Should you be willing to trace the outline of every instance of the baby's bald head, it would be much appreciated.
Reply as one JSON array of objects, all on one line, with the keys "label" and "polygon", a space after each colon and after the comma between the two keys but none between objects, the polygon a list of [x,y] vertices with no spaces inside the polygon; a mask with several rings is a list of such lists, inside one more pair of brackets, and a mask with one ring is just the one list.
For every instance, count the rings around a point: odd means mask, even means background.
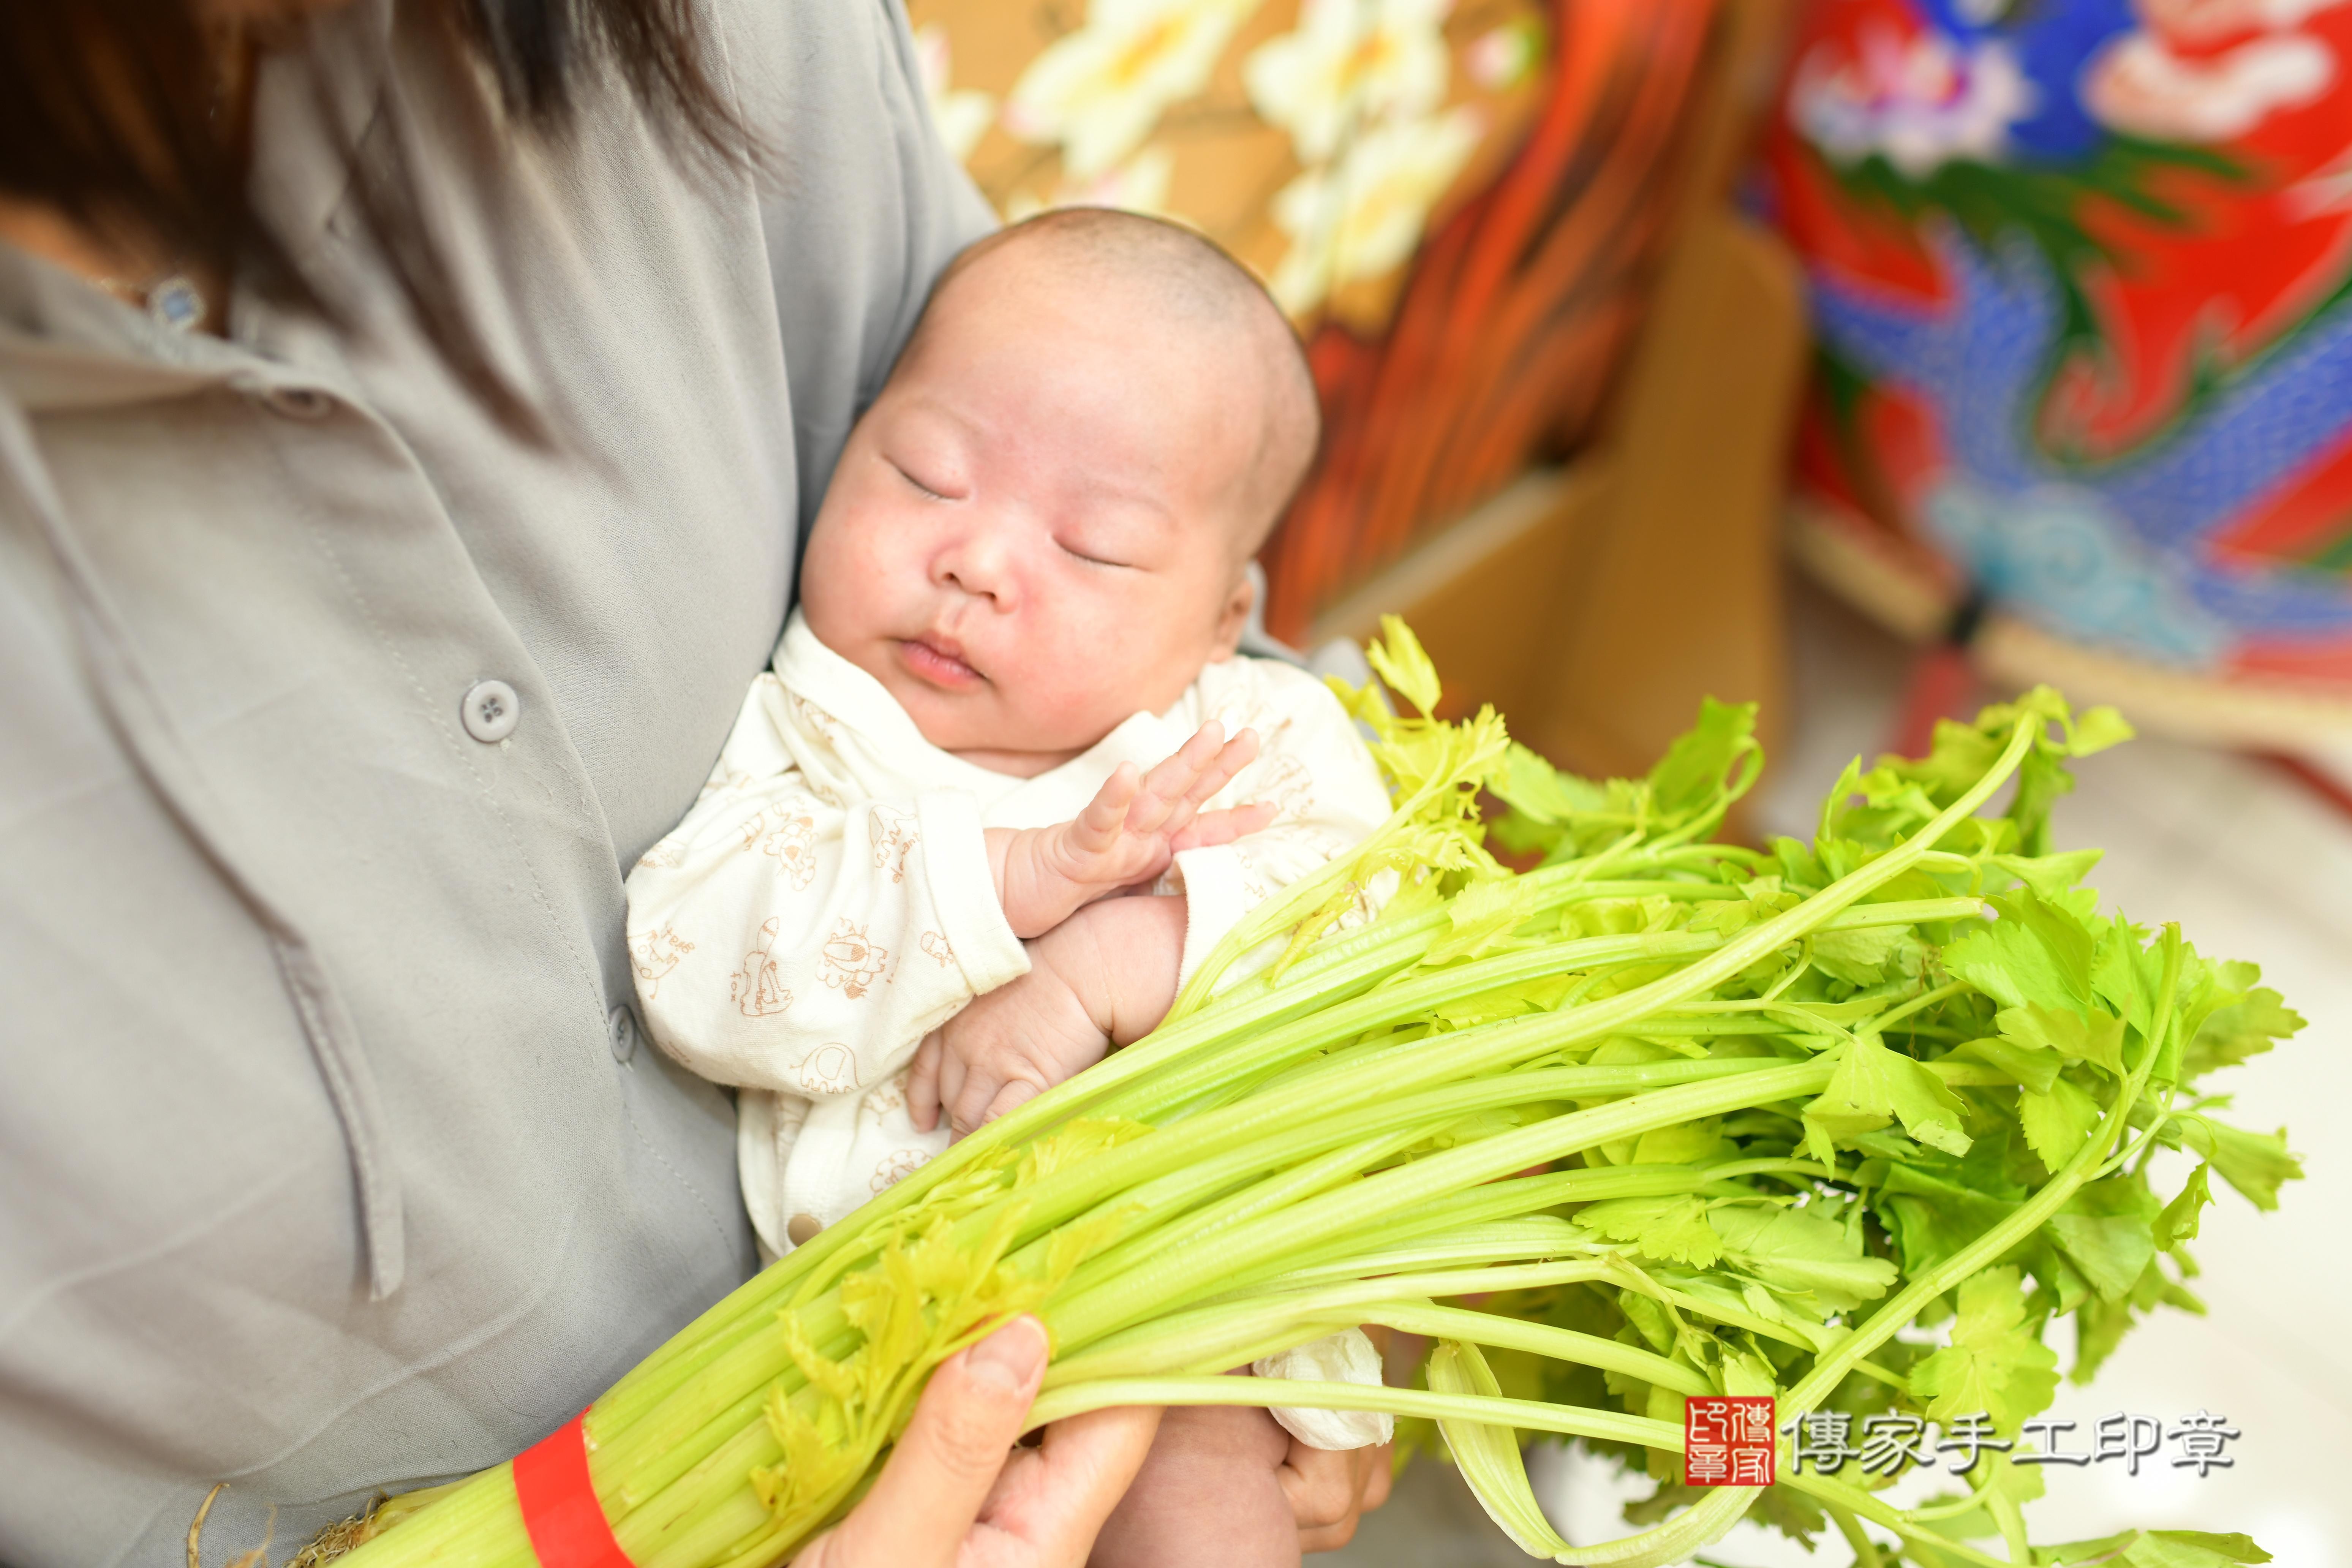
[{"label": "baby's bald head", "polygon": [[1301,344],[1284,315],[1256,278],[1212,242],[1177,224],[1111,208],[1057,208],[1003,229],[967,247],[940,277],[901,363],[916,363],[936,320],[961,310],[1020,305],[1020,296],[1042,290],[1064,311],[1088,316],[1136,339],[1138,374],[1154,374],[1173,355],[1215,384],[1225,418],[1236,425],[1228,510],[1236,565],[1255,554],[1307,475],[1321,435],[1318,397]]}]

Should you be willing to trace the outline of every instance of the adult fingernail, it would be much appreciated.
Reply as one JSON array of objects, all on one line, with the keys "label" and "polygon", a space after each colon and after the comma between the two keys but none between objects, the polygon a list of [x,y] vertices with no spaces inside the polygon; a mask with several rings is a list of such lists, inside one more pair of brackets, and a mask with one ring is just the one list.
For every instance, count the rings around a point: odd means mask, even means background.
[{"label": "adult fingernail", "polygon": [[1042,1326],[1033,1318],[1024,1317],[1008,1323],[974,1346],[968,1355],[968,1364],[974,1377],[1010,1390],[1026,1388],[1039,1376],[1048,1350]]}]

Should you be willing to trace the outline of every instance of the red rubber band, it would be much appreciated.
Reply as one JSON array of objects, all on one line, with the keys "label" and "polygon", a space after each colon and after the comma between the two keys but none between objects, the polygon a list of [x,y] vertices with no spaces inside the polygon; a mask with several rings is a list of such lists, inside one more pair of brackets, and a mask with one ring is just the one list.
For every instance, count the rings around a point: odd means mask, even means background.
[{"label": "red rubber band", "polygon": [[635,1568],[617,1542],[590,1479],[583,1424],[584,1413],[515,1458],[510,1469],[522,1519],[541,1568]]}]

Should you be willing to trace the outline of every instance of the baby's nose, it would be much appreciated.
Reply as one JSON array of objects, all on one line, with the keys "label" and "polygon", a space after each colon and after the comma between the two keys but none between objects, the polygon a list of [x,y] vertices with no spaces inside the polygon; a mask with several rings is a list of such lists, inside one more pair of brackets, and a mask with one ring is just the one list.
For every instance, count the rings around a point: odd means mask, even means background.
[{"label": "baby's nose", "polygon": [[1014,596],[1018,577],[1008,544],[978,529],[940,553],[938,575],[967,595],[995,600],[998,609],[1009,608]]}]

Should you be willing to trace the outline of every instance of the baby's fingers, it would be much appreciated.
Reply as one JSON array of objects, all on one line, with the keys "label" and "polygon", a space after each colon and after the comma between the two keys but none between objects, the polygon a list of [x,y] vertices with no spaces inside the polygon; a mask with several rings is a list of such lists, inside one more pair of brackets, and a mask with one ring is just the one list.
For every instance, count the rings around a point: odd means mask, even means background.
[{"label": "baby's fingers", "polygon": [[1185,795],[1185,801],[1196,809],[1221,790],[1258,755],[1260,742],[1253,729],[1245,728],[1219,749]]},{"label": "baby's fingers", "polygon": [[1161,831],[1173,835],[1183,832],[1202,805],[1225,787],[1258,754],[1259,743],[1254,730],[1244,729],[1229,742],[1224,742],[1198,773],[1162,823]]},{"label": "baby's fingers", "polygon": [[1145,785],[1133,763],[1121,763],[1071,826],[1072,836],[1081,848],[1097,854],[1115,842]]},{"label": "baby's fingers", "polygon": [[1221,725],[1213,720],[1143,778],[1141,791],[1126,812],[1125,826],[1130,833],[1148,834],[1168,831],[1181,823],[1171,821],[1181,811],[1189,817],[1191,808],[1185,805],[1204,771],[1213,770],[1225,742]]},{"label": "baby's fingers", "polygon": [[1040,1086],[1020,1079],[1005,1082],[991,1100],[979,1119],[979,1124],[983,1125],[1012,1111],[1041,1092]]},{"label": "baby's fingers", "polygon": [[1171,852],[1223,845],[1269,827],[1278,812],[1274,804],[1258,802],[1230,809],[1200,814],[1171,839]]},{"label": "baby's fingers", "polygon": [[[1041,1086],[1023,1082],[999,1069],[993,1063],[984,1061],[973,1064],[956,1090],[947,1098],[946,1107],[954,1138],[960,1139],[970,1134],[989,1120],[1037,1093]],[[1007,1095],[1014,1095],[1010,1103],[1000,1106]]]},{"label": "baby's fingers", "polygon": [[908,1071],[906,1091],[910,1119],[917,1130],[927,1132],[936,1129],[941,1106],[940,1087],[940,1068],[943,1047],[941,1032],[933,1029],[921,1042]]}]

